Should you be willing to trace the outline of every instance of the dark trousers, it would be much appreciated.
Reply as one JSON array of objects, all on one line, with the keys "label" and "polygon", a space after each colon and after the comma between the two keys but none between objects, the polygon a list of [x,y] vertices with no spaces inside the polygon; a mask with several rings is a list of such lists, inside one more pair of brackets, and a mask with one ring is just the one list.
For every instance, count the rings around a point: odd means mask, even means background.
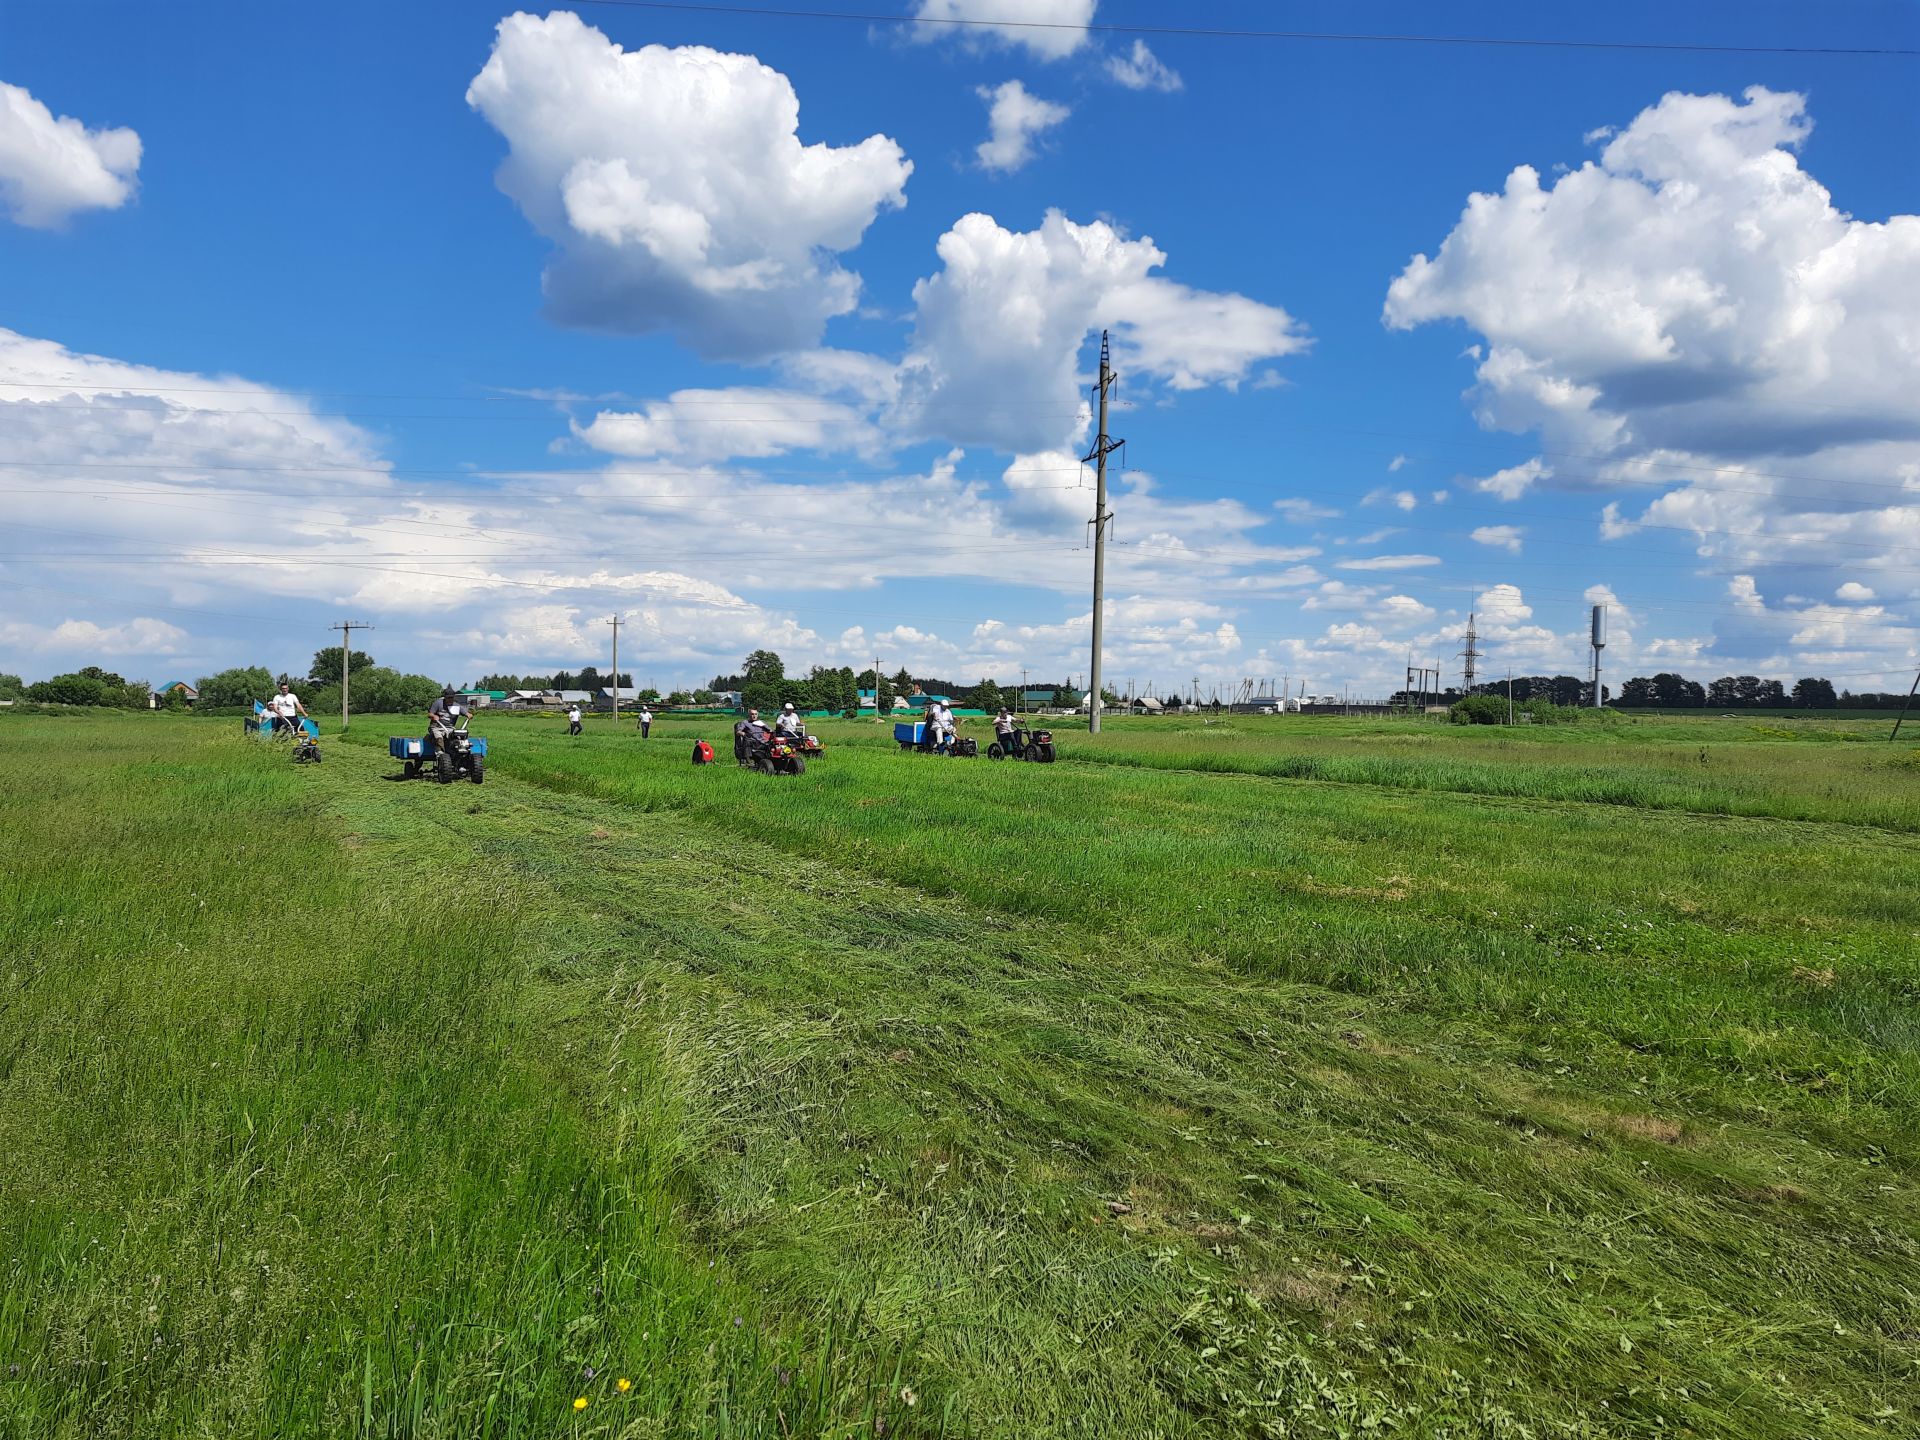
[{"label": "dark trousers", "polygon": [[579,735],[582,731],[582,726],[581,722],[576,720],[569,723],[569,735]]},{"label": "dark trousers", "polygon": [[642,721],[638,723],[643,739],[647,738],[650,732],[651,721]]}]

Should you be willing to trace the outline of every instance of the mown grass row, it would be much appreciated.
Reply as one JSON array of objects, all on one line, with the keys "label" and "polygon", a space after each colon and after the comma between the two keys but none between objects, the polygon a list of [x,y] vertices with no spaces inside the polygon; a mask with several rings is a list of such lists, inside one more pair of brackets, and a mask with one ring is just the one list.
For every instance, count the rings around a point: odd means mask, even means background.
[{"label": "mown grass row", "polygon": [[[621,777],[630,800],[487,791],[498,854],[547,877],[622,939],[597,965],[647,987],[651,1040],[690,1067],[688,1133],[706,1236],[787,1308],[863,1292],[875,1331],[910,1343],[908,1382],[967,1435],[1647,1435],[1675,1429],[1752,1437],[1892,1434],[1913,1418],[1915,1300],[1902,1278],[1915,1263],[1914,1152],[1873,1057],[1854,1047],[1855,1085],[1815,1074],[1833,1039],[1804,1005],[1771,1003],[1773,976],[1714,964],[1708,999],[1684,950],[1617,951],[1599,958],[1619,1006],[1675,1037],[1696,1023],[1747,1050],[1704,1066],[1678,1045],[1632,1046],[1549,995],[1532,1012],[1486,995],[1403,970],[1405,931],[1363,919],[1406,902],[1376,892],[1322,893],[1308,901],[1383,982],[1359,993],[1286,983],[1265,967],[1226,968],[1175,929],[1125,928],[1122,909],[1071,908],[1078,869],[1063,874],[1053,915],[1022,914],[943,884],[906,888],[868,878],[911,852],[862,849],[897,810],[911,839],[950,833],[982,881],[1014,879],[960,822],[933,823],[931,794],[952,793],[985,833],[1020,804],[1038,830],[1073,815],[1080,847],[1100,849],[1111,832],[1176,824],[1206,834],[1206,806],[1261,782],[1166,776],[1124,777],[1205,789],[1190,809],[1159,800],[1118,821],[1048,770],[837,755],[796,783],[687,767],[679,750],[584,742],[552,749],[514,736],[510,748],[540,783],[569,790],[594,769]],[[839,842],[790,845],[783,826],[816,803],[839,807]],[[1273,907],[1272,950],[1311,947],[1315,923]],[[1585,945],[1558,936],[1535,965],[1578,970]],[[1160,887],[1192,898],[1210,877],[1159,871]],[[464,827],[465,792],[423,797]],[[1011,858],[1039,874],[1055,852],[1039,844]],[[1746,1040],[1710,1011],[1736,1003]],[[1431,815],[1433,796],[1396,802]],[[630,783],[657,764],[657,789]]]},{"label": "mown grass row", "polygon": [[[1747,1075],[1767,1085],[1835,1087],[1874,1105],[1920,1101],[1920,1024],[1915,1018],[1920,897],[1908,880],[1920,858],[1920,841],[1864,827],[1820,826],[1090,765],[994,765],[843,746],[795,782],[772,783],[729,765],[696,770],[673,743],[504,732],[495,769],[649,812],[688,811],[738,837],[741,872],[777,873],[798,855],[1001,911],[1093,927],[1119,944],[1166,943],[1258,973],[1498,1020],[1518,1042],[1574,1028],[1693,1060],[1706,1073]],[[1794,1044],[1775,1044],[1780,1017],[1793,1016]]]}]

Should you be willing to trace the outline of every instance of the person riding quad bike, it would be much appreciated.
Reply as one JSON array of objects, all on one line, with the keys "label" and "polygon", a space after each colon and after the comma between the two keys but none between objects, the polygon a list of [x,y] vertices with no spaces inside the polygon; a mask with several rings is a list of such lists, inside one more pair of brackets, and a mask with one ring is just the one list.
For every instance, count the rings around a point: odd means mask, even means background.
[{"label": "person riding quad bike", "polygon": [[433,701],[428,712],[429,727],[426,739],[430,749],[439,750],[456,728],[459,711],[457,692],[446,686],[440,696]]},{"label": "person riding quad bike", "polygon": [[772,730],[761,721],[758,709],[749,709],[744,719],[734,725],[734,753],[737,762],[746,763],[750,760],[750,751],[757,746],[763,746],[772,738]]}]

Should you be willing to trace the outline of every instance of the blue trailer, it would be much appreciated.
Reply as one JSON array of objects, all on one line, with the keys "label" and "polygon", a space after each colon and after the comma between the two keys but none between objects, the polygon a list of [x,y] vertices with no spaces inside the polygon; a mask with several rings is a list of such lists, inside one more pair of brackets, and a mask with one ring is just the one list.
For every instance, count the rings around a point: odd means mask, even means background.
[{"label": "blue trailer", "polygon": [[453,732],[450,742],[444,747],[436,746],[430,739],[412,736],[389,736],[389,756],[403,762],[403,775],[408,779],[417,778],[430,771],[436,780],[443,783],[462,778],[471,779],[475,784],[483,783],[488,745],[485,737],[469,735],[463,725]]}]

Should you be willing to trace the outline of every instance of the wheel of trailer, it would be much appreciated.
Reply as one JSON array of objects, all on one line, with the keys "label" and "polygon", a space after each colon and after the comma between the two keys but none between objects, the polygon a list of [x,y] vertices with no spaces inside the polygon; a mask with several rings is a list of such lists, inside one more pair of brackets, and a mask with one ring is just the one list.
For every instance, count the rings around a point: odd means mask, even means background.
[{"label": "wheel of trailer", "polygon": [[408,779],[417,779],[421,773],[421,765],[418,760],[409,758],[403,763],[403,776]]},{"label": "wheel of trailer", "polygon": [[1053,763],[1055,756],[1053,744],[1039,744],[1034,747],[1034,759],[1039,763]]},{"label": "wheel of trailer", "polygon": [[435,757],[435,778],[438,783],[446,784],[452,782],[456,777],[456,764],[451,754],[441,750]]},{"label": "wheel of trailer", "polygon": [[471,778],[473,783],[478,784],[483,783],[485,769],[483,757],[475,756],[471,762]]},{"label": "wheel of trailer", "polygon": [[990,743],[987,752],[988,758],[995,760],[1002,760],[1006,758],[1006,749],[1002,743],[997,741]]}]

